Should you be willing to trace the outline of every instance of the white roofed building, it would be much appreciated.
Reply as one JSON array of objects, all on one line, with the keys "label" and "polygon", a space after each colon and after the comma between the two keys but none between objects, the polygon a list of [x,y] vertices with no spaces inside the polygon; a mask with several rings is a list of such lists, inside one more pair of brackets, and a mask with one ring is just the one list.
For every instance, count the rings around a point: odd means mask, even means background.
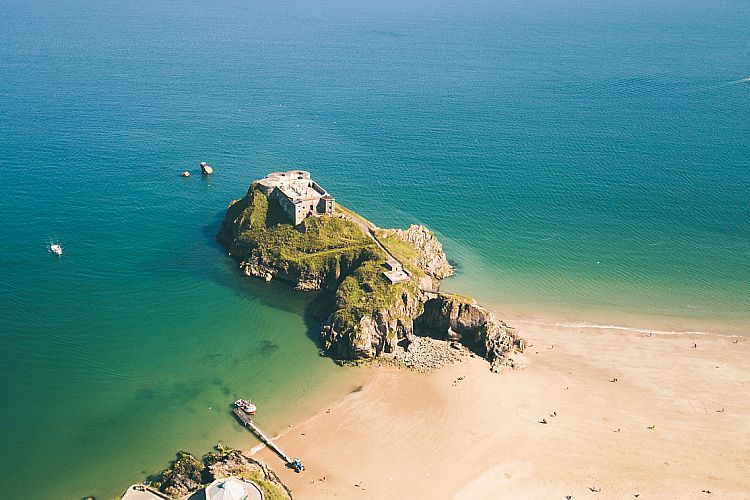
[{"label": "white roofed building", "polygon": [[259,487],[253,482],[240,477],[233,476],[225,478],[217,479],[210,484],[205,490],[206,500],[263,500],[263,495]]}]

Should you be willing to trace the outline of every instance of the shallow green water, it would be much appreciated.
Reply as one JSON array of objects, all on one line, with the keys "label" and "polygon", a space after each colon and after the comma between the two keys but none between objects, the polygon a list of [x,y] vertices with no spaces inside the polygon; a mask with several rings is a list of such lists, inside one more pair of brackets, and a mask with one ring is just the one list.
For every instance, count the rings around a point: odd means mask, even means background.
[{"label": "shallow green water", "polygon": [[[247,446],[253,441],[229,416],[227,402],[245,394],[262,404],[261,422],[277,431],[303,396],[311,398],[348,374],[317,354],[314,326],[303,319],[309,299],[285,288],[242,278],[213,239],[227,202],[242,195],[250,181],[271,170],[304,166],[342,202],[384,227],[423,223],[437,231],[460,272],[445,285],[499,307],[501,314],[638,325],[660,322],[669,327],[747,334],[750,321],[750,88],[746,30],[750,17],[747,2],[571,2],[543,1],[366,3],[305,1],[283,7],[271,2],[65,2],[0,1],[0,174],[0,435],[3,490],[29,482],[35,488],[17,498],[108,498],[160,467],[180,447],[202,454],[218,441]],[[217,168],[212,179],[176,177],[204,159]],[[59,261],[45,250],[50,241],[60,242],[66,251]]]}]

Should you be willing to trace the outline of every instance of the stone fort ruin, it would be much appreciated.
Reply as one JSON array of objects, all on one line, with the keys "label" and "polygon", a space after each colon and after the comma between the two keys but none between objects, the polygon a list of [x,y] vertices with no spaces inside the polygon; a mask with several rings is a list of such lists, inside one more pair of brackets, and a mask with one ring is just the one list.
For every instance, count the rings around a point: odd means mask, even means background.
[{"label": "stone fort ruin", "polygon": [[334,212],[335,206],[335,199],[328,194],[326,190],[312,180],[309,172],[301,170],[293,170],[286,172],[276,172],[270,173],[258,181],[258,188],[271,200],[275,200],[294,225],[298,225],[310,215],[330,214]]}]

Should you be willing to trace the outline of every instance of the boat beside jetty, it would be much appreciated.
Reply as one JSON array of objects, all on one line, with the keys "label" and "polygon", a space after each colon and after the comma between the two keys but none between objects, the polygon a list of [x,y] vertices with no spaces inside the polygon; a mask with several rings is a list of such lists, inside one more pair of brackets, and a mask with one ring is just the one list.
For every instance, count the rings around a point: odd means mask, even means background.
[{"label": "boat beside jetty", "polygon": [[256,405],[249,400],[239,399],[234,402],[234,407],[250,415],[254,415],[256,413],[257,409]]}]

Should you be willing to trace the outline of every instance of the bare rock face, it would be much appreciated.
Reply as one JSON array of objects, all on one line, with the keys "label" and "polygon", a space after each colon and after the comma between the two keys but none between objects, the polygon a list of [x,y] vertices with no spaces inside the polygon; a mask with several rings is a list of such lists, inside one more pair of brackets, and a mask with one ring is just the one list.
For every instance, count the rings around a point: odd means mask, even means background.
[{"label": "bare rock face", "polygon": [[321,338],[324,348],[337,358],[350,359],[372,358],[389,353],[394,353],[398,348],[399,342],[413,338],[414,328],[414,322],[413,318],[418,316],[422,309],[422,303],[417,293],[403,292],[395,302],[370,314],[363,314],[354,328],[346,326],[337,315],[335,310],[323,323],[321,329]]},{"label": "bare rock face", "polygon": [[210,166],[205,162],[201,162],[200,164],[201,170],[203,175],[209,175],[213,174],[213,168]]},{"label": "bare rock face", "polygon": [[461,358],[469,348],[488,360],[492,371],[498,372],[504,367],[521,366],[520,355],[525,344],[514,329],[472,300],[450,295],[442,295],[426,300],[423,295],[404,293],[400,301],[373,313],[362,315],[354,328],[348,328],[341,324],[335,312],[322,324],[321,337],[325,349],[336,357],[344,359],[391,358],[408,367],[423,371],[434,369]]},{"label": "bare rock face", "polygon": [[516,329],[497,319],[493,313],[480,306],[473,300],[455,296],[441,295],[425,302],[423,315],[416,320],[418,330],[435,337],[451,341],[458,341],[474,349],[490,362],[492,371],[498,371],[504,366],[515,366],[516,362],[512,356],[514,352],[521,353],[524,344],[517,334]]},{"label": "bare rock face", "polygon": [[202,484],[202,473],[204,466],[202,462],[190,454],[185,452],[179,452],[176,459],[169,468],[161,473],[159,490],[173,497],[180,497],[192,491],[199,489]]},{"label": "bare rock face", "polygon": [[342,272],[347,270],[353,264],[348,260],[344,258],[337,261],[332,261],[331,265],[319,271],[312,271],[292,266],[287,263],[267,260],[253,251],[248,252],[234,245],[230,250],[230,255],[240,258],[240,268],[245,275],[257,277],[269,281],[276,279],[292,284],[296,290],[305,291],[316,291],[334,287],[337,280]]},{"label": "bare rock face", "polygon": [[421,253],[416,264],[430,276],[438,280],[445,278],[454,274],[453,266],[449,263],[441,243],[429,229],[421,225],[412,225],[406,230],[397,229],[388,231],[416,247]]}]

